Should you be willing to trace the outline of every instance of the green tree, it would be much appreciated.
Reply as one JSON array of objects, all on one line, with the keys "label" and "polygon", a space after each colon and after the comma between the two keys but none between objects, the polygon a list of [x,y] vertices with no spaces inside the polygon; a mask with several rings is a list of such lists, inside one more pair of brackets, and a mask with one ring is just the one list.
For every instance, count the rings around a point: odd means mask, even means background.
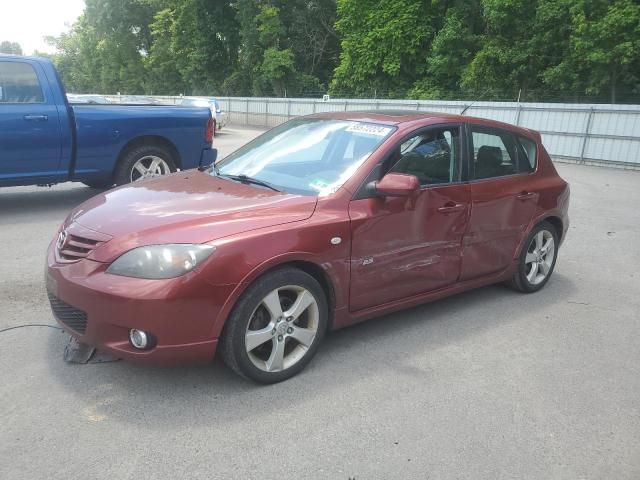
[{"label": "green tree", "polygon": [[479,21],[479,4],[477,0],[459,1],[442,4],[444,14],[437,18],[443,18],[442,24],[436,24],[437,32],[434,37],[425,59],[426,66],[423,77],[418,79],[407,95],[411,98],[441,98],[445,97],[460,98],[462,74],[480,47],[480,32],[483,24]]},{"label": "green tree", "polygon": [[631,0],[580,0],[571,7],[572,17],[568,48],[565,55],[558,64],[546,70],[544,74],[545,81],[550,84],[555,83],[567,89],[581,90],[590,95],[599,95],[608,93],[611,102],[615,103],[619,97],[618,91],[622,88],[628,91],[640,92],[640,4]]},{"label": "green tree", "polygon": [[156,13],[150,28],[152,39],[152,45],[149,54],[144,60],[147,75],[146,90],[149,94],[175,94],[185,93],[188,82],[184,80],[178,68],[173,43],[173,38],[175,34],[175,9],[165,8]]},{"label": "green tree", "polygon": [[95,52],[98,39],[94,30],[89,24],[83,13],[74,24],[69,32],[55,38],[47,37],[47,42],[56,47],[59,53],[53,58],[67,91],[77,93],[89,93],[96,92],[107,93],[102,90],[99,79],[100,67],[100,61]]},{"label": "green tree", "polygon": [[481,38],[481,47],[462,74],[462,86],[475,94],[490,94],[499,97],[516,98],[520,90],[526,90],[536,85],[539,67],[531,49],[531,41],[534,34],[534,24],[537,1],[521,0],[482,0],[482,15],[485,21],[484,33]]},{"label": "green tree", "polygon": [[345,91],[357,95],[372,95],[376,90],[386,92],[393,96],[402,96],[407,90],[424,72],[424,54],[435,32],[433,28],[433,18],[425,2],[418,0],[401,0],[390,2],[382,0],[338,0],[338,19],[335,26],[342,35],[340,62],[335,71],[335,75],[331,84],[331,91],[337,94]]},{"label": "green tree", "polygon": [[23,50],[18,42],[2,41],[0,44],[0,54],[6,54],[23,55]]}]

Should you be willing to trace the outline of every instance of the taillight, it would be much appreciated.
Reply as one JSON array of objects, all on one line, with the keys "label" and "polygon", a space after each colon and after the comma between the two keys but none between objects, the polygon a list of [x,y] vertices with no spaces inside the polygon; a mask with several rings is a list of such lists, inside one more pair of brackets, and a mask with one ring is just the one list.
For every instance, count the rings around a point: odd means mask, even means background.
[{"label": "taillight", "polygon": [[208,121],[205,134],[205,142],[210,144],[213,140],[215,128],[215,124],[213,119],[210,115]]}]

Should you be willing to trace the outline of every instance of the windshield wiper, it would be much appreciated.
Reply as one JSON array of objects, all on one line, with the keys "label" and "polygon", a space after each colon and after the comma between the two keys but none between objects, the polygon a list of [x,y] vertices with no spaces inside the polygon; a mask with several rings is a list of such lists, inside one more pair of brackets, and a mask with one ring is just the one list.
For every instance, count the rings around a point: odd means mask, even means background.
[{"label": "windshield wiper", "polygon": [[221,177],[226,178],[243,183],[252,184],[263,186],[277,192],[282,192],[282,190],[267,182],[253,177],[248,176],[244,174],[237,175],[220,173],[220,172],[216,170],[216,175]]}]

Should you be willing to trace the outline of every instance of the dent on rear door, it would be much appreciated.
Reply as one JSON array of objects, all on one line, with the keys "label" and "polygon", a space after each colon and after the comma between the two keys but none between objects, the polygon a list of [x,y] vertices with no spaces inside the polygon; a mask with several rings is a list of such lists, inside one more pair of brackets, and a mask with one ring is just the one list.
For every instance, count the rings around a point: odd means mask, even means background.
[{"label": "dent on rear door", "polygon": [[516,250],[536,209],[538,194],[520,200],[519,195],[526,190],[529,183],[527,176],[514,176],[473,183],[471,187],[472,197],[472,206],[468,230],[464,240],[461,281],[501,271],[508,267],[516,254]]}]

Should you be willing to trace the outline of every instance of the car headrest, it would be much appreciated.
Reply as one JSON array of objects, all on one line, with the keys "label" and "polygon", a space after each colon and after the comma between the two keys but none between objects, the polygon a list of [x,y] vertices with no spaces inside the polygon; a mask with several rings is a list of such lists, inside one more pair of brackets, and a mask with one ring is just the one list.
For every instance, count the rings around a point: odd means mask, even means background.
[{"label": "car headrest", "polygon": [[479,148],[476,159],[478,164],[481,164],[486,166],[490,165],[495,166],[500,166],[503,160],[502,151],[500,147],[490,146],[484,145]]}]

